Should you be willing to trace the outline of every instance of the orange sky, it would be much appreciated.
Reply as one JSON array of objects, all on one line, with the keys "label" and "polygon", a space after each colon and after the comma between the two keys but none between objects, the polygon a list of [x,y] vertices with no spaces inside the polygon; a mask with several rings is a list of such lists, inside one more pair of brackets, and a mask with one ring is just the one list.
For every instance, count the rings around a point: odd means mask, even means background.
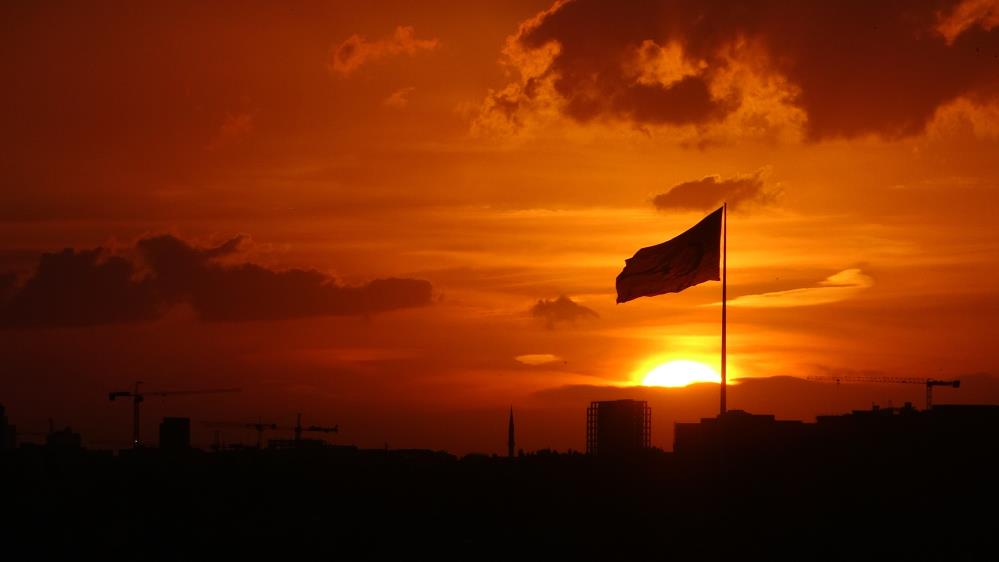
[{"label": "orange sky", "polygon": [[[0,141],[0,399],[16,422],[32,431],[50,417],[83,430],[96,446],[120,445],[128,436],[126,405],[106,402],[105,394],[141,377],[152,388],[243,387],[238,397],[179,398],[147,403],[148,436],[160,415],[191,415],[196,421],[273,419],[287,425],[300,410],[314,423],[340,423],[345,443],[496,451],[505,447],[505,408],[520,410],[523,447],[582,448],[585,404],[640,380],[646,369],[671,358],[717,363],[720,285],[709,282],[681,293],[614,305],[614,277],[636,249],[663,241],[689,227],[726,198],[734,208],[729,225],[730,371],[736,378],[847,373],[947,377],[999,373],[997,338],[999,243],[994,224],[999,196],[999,7],[995,0],[804,3],[796,7],[763,0],[735,9],[723,2],[665,1],[629,5],[577,0],[570,2],[243,2],[142,4],[11,3],[0,6],[3,88]],[[799,416],[920,397],[920,388],[882,389],[825,405],[817,398],[798,403],[795,387],[774,383],[773,400],[733,390],[730,407]],[[712,415],[717,404],[700,387],[654,393],[654,444],[669,448],[670,421]],[[984,383],[948,396],[968,403],[992,400],[995,393]]]}]

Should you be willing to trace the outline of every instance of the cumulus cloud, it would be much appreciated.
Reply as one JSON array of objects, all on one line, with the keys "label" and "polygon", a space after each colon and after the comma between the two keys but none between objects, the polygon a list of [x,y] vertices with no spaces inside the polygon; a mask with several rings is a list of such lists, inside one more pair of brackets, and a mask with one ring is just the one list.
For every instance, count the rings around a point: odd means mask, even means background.
[{"label": "cumulus cloud", "polygon": [[504,48],[504,60],[517,79],[488,95],[476,125],[506,121],[514,129],[534,112],[554,112],[580,124],[608,120],[644,127],[693,126],[697,134],[709,136],[714,128],[727,127],[739,134],[759,135],[784,127],[798,127],[812,140],[874,133],[893,138],[922,132],[939,107],[963,96],[997,96],[999,77],[993,69],[999,46],[995,1],[982,0],[923,2],[849,0],[845,2],[784,2],[757,0],[733,6],[730,2],[694,0],[659,0],[615,3],[598,0],[576,0],[558,3],[522,24]]},{"label": "cumulus cloud", "polygon": [[728,302],[728,306],[781,308],[819,305],[842,301],[853,297],[874,285],[874,280],[858,268],[851,268],[839,272],[819,282],[817,286],[740,296]]},{"label": "cumulus cloud", "polygon": [[416,39],[414,27],[408,26],[398,26],[393,35],[380,39],[371,41],[357,34],[353,35],[331,51],[331,58],[329,64],[331,70],[346,76],[352,73],[363,65],[391,56],[395,56],[404,54],[412,56],[421,51],[432,51],[440,45],[438,39]]},{"label": "cumulus cloud", "polygon": [[574,323],[580,320],[598,318],[598,314],[588,307],[581,305],[564,295],[560,295],[558,298],[550,300],[546,299],[541,299],[530,308],[529,312],[531,316],[543,321],[549,329],[554,329],[559,323]]},{"label": "cumulus cloud", "polygon": [[662,210],[708,210],[717,208],[726,200],[730,207],[737,208],[752,204],[769,204],[774,202],[778,193],[776,188],[768,187],[765,182],[766,170],[762,169],[754,173],[723,179],[719,176],[708,176],[698,180],[683,182],[672,187],[666,192],[655,196],[652,201],[656,208]]},{"label": "cumulus cloud", "polygon": [[927,135],[931,138],[946,138],[968,133],[979,139],[999,139],[999,98],[989,102],[961,98],[941,108],[927,131]]},{"label": "cumulus cloud", "polygon": [[0,305],[0,326],[17,327],[78,326],[149,321],[160,318],[171,305],[186,303],[205,321],[234,321],[271,320],[331,315],[362,315],[429,304],[431,300],[431,285],[424,280],[392,278],[374,280],[361,286],[344,286],[320,271],[299,269],[273,270],[251,263],[223,263],[222,258],[233,259],[244,238],[235,237],[217,246],[200,248],[168,234],[142,239],[136,244],[133,259],[98,248],[87,250],[66,249],[61,252],[44,254],[33,274],[20,286],[14,288]]}]

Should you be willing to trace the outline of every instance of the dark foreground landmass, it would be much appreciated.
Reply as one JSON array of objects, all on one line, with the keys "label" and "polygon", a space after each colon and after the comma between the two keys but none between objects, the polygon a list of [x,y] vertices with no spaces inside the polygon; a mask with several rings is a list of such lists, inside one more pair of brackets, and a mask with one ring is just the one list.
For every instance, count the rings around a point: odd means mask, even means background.
[{"label": "dark foreground landmass", "polygon": [[713,559],[996,560],[999,436],[982,426],[972,434],[910,433],[907,439],[865,432],[848,441],[787,441],[727,446],[725,453],[707,446],[689,453],[651,450],[617,459],[542,451],[510,459],[472,455],[459,459],[442,452],[402,450],[359,450],[351,447],[223,452],[138,450],[116,455],[35,447],[3,452],[0,461],[3,492],[0,504],[0,558],[7,560],[173,560],[538,559],[672,560]]}]

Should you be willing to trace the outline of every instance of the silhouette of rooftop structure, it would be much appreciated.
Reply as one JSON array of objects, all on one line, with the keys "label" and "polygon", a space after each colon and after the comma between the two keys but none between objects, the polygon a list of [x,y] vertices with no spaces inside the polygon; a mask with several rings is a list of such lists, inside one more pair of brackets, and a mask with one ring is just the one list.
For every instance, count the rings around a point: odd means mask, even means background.
[{"label": "silhouette of rooftop structure", "polygon": [[512,406],[511,406],[509,415],[508,430],[508,439],[507,444],[508,448],[507,453],[508,458],[513,458],[515,455],[515,430],[513,412]]},{"label": "silhouette of rooftop structure", "polygon": [[46,436],[46,447],[50,449],[59,450],[78,450],[82,448],[82,440],[81,435],[67,426],[60,430],[52,430]]},{"label": "silhouette of rooftop structure", "polygon": [[674,452],[678,454],[703,454],[723,448],[732,453],[755,451],[777,451],[791,444],[800,442],[804,437],[804,424],[800,421],[791,421],[777,420],[774,415],[751,414],[741,410],[730,410],[716,417],[702,419],[697,423],[676,423],[674,434]]},{"label": "silhouette of rooftop structure", "polygon": [[674,452],[682,456],[714,455],[722,451],[728,456],[771,458],[798,455],[910,455],[927,454],[936,450],[953,450],[972,451],[983,446],[999,427],[999,406],[963,405],[939,405],[927,410],[918,410],[907,402],[902,408],[873,406],[870,410],[855,410],[847,414],[818,416],[813,424],[795,420],[778,420],[772,415],[751,414],[740,410],[731,410],[714,418],[704,418],[695,423],[675,423]]},{"label": "silhouette of rooftop structure", "polygon": [[14,449],[16,445],[16,427],[10,424],[6,415],[4,406],[0,403],[0,450],[7,450]]},{"label": "silhouette of rooftop structure", "polygon": [[159,445],[161,450],[166,451],[185,451],[191,449],[191,428],[190,419],[185,417],[164,417],[159,427]]},{"label": "silhouette of rooftop structure", "polygon": [[296,449],[320,449],[327,445],[325,441],[321,439],[300,438],[298,439],[269,439],[267,442],[267,448],[273,450]]},{"label": "silhouette of rooftop structure", "polygon": [[596,401],[591,403],[587,411],[587,431],[586,452],[593,455],[604,456],[619,456],[631,454],[651,447],[651,409],[646,402],[629,399],[612,401]]}]

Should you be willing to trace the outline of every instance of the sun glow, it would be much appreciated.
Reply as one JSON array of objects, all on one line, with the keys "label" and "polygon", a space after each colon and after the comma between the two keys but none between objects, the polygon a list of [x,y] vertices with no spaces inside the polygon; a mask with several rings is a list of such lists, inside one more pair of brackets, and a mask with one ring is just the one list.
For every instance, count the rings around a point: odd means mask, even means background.
[{"label": "sun glow", "polygon": [[703,363],[687,360],[674,360],[656,366],[647,373],[642,382],[643,386],[681,387],[700,382],[709,382],[720,383],[720,375],[711,367]]}]

